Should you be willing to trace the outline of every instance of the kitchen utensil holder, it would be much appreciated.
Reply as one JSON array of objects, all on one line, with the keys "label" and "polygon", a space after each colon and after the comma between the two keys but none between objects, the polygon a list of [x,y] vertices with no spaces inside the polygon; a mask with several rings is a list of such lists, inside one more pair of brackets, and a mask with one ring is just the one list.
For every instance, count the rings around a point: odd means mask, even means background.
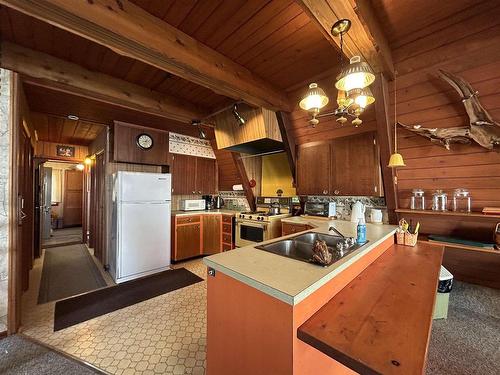
[{"label": "kitchen utensil holder", "polygon": [[396,240],[397,244],[407,246],[413,247],[416,245],[418,238],[418,233],[414,233],[414,234],[407,231],[403,232],[397,232],[396,235]]},{"label": "kitchen utensil holder", "polygon": [[397,244],[402,245],[404,245],[404,240],[405,232],[397,232],[396,235],[396,240]]}]

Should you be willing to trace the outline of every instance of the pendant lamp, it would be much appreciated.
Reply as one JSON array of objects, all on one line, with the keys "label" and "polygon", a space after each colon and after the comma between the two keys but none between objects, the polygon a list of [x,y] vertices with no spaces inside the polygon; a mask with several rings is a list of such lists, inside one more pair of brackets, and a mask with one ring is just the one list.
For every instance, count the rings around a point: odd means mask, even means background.
[{"label": "pendant lamp", "polygon": [[395,75],[394,86],[394,152],[390,157],[389,164],[388,162],[388,167],[393,168],[402,167],[406,166],[404,162],[403,158],[401,154],[397,152],[397,94],[396,77]]}]

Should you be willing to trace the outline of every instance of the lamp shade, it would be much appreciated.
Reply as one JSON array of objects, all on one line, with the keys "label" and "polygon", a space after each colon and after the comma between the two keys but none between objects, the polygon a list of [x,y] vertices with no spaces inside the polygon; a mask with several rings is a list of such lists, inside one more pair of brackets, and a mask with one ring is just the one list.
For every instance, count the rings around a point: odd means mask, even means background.
[{"label": "lamp shade", "polygon": [[351,99],[361,108],[364,109],[369,105],[375,102],[375,99],[369,87],[366,87],[362,89],[355,89],[351,90],[348,94]]},{"label": "lamp shade", "polygon": [[391,153],[390,159],[388,165],[388,167],[394,168],[398,167],[402,167],[406,166],[403,159],[402,155],[398,153],[393,153],[392,155]]},{"label": "lamp shade", "polygon": [[350,64],[343,68],[337,79],[335,86],[338,90],[349,91],[355,89],[362,89],[372,84],[375,80],[375,76],[370,66],[366,62],[362,62],[359,56],[355,56],[350,59]]},{"label": "lamp shade", "polygon": [[315,83],[311,83],[308,90],[299,103],[300,108],[309,111],[318,111],[329,103],[329,99],[326,95],[323,89],[322,89]]}]

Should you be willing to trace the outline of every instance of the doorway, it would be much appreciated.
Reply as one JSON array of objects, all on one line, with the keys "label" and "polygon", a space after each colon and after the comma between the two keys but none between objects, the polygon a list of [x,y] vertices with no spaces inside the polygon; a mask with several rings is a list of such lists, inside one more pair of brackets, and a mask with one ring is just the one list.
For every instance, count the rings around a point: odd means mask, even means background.
[{"label": "doorway", "polygon": [[40,191],[39,190],[40,201],[40,225],[41,247],[48,248],[83,243],[83,232],[82,228],[83,216],[83,183],[84,175],[81,168],[82,164],[78,164],[58,161],[48,161],[39,165]]}]

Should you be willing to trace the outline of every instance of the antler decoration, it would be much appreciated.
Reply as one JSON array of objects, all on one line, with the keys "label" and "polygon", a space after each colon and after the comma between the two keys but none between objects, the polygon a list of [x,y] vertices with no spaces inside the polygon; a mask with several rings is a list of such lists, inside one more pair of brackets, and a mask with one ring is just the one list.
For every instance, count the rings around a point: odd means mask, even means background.
[{"label": "antler decoration", "polygon": [[440,144],[449,150],[451,143],[456,143],[469,144],[473,140],[483,147],[491,150],[495,147],[500,145],[500,123],[494,121],[488,112],[484,108],[479,101],[478,96],[478,92],[473,89],[470,84],[461,78],[443,70],[439,70],[439,76],[447,82],[461,95],[462,101],[469,118],[469,125],[463,127],[441,128],[425,128],[420,125],[410,126],[398,122],[399,125],[415,133],[430,139],[432,142]]}]

